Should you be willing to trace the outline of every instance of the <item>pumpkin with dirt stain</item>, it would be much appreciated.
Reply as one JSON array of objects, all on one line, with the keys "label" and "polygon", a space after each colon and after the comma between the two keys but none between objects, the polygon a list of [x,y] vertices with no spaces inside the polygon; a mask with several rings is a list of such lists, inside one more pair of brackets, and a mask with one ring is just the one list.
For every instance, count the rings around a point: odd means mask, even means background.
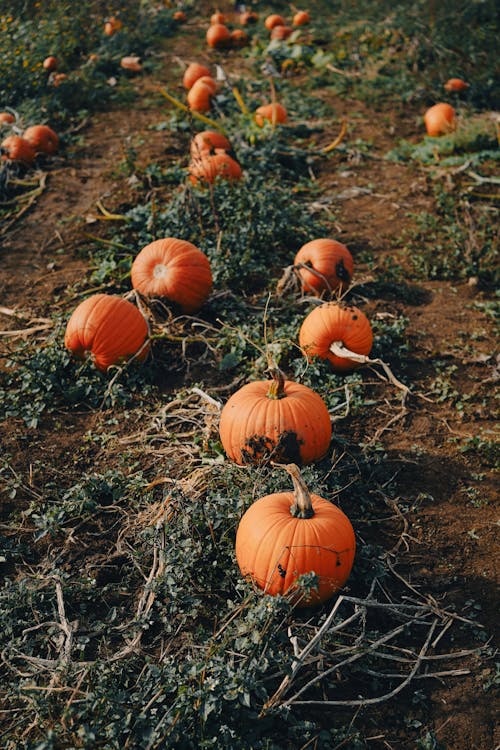
[{"label": "pumpkin with dirt stain", "polygon": [[[348,517],[337,507],[327,500],[309,491],[296,465],[292,464],[284,467],[292,478],[294,490],[275,493],[260,498],[250,506],[243,516],[237,529],[235,550],[237,562],[243,576],[248,577],[265,593],[271,595],[286,595],[302,606],[313,606],[329,600],[348,580],[354,560],[356,545],[354,530]],[[297,588],[297,580],[300,576],[313,573],[317,576],[317,585],[306,594]]]},{"label": "pumpkin with dirt stain", "polygon": [[212,288],[212,275],[209,261],[205,254],[190,242],[172,237],[168,237],[153,242],[144,247],[136,257],[132,265],[131,274],[132,285],[138,291],[148,297],[159,297],[176,303],[184,313],[190,314],[199,310],[209,295]]},{"label": "pumpkin with dirt stain", "polygon": [[358,354],[368,356],[371,350],[373,342],[373,334],[369,320],[361,310],[354,306],[346,305],[332,301],[323,304],[315,308],[307,315],[302,324],[299,333],[299,344],[301,349],[310,361],[316,358],[328,360],[334,371],[346,372],[361,366],[351,359],[338,356],[331,349],[332,345],[339,342],[347,349]]},{"label": "pumpkin with dirt stain", "polygon": [[353,258],[347,247],[338,241],[326,238],[320,238],[311,241],[302,246],[297,253],[294,260],[294,266],[299,276],[303,291],[318,296],[325,292],[330,293],[338,291],[344,291],[348,288],[352,278],[354,265]]},{"label": "pumpkin with dirt stain", "polygon": [[271,460],[278,462],[294,462],[300,464],[308,464],[320,459],[328,452],[332,431],[330,417],[325,402],[316,392],[306,386],[286,380],[282,372],[276,368],[272,373],[272,380],[257,381],[246,384],[233,394],[222,409],[219,430],[222,444],[229,458],[238,464],[259,463]]},{"label": "pumpkin with dirt stain", "polygon": [[18,161],[29,166],[35,160],[36,156],[35,148],[33,146],[28,140],[18,135],[13,134],[8,136],[1,142],[0,147],[1,158],[4,160]]},{"label": "pumpkin with dirt stain", "polygon": [[43,153],[49,155],[53,155],[58,151],[59,145],[59,138],[52,128],[46,125],[34,125],[27,128],[23,135],[23,137],[31,143],[37,153]]},{"label": "pumpkin with dirt stain", "polygon": [[97,369],[105,372],[113,365],[121,364],[133,358],[141,362],[147,357],[149,351],[148,326],[144,317],[134,304],[117,295],[96,294],[82,302],[73,312],[67,325],[64,342],[66,347],[78,358],[84,359],[87,355],[91,357]]}]

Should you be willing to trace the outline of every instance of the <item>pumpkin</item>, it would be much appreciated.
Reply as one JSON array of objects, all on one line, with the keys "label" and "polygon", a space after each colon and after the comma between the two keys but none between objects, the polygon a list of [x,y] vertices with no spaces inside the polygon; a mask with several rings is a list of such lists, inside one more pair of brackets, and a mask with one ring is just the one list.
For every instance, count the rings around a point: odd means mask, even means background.
[{"label": "pumpkin", "polygon": [[210,73],[209,69],[205,66],[198,63],[194,62],[189,64],[184,74],[183,79],[183,86],[188,90],[192,87],[195,82],[200,78],[206,76],[210,77]]},{"label": "pumpkin", "polygon": [[287,113],[285,108],[280,103],[272,103],[270,104],[260,106],[256,111],[254,117],[256,123],[259,127],[263,126],[266,120],[273,124],[280,123],[287,123]]},{"label": "pumpkin", "polygon": [[444,85],[444,90],[451,92],[458,92],[466,90],[470,85],[463,80],[459,78],[450,78]]},{"label": "pumpkin", "polygon": [[256,23],[258,20],[258,14],[253,11],[245,11],[240,14],[239,19],[240,24],[244,26],[245,25]]},{"label": "pumpkin", "polygon": [[274,40],[284,40],[288,38],[292,34],[293,30],[291,27],[278,25],[274,27],[271,31],[270,38]]},{"label": "pumpkin", "polygon": [[275,368],[272,372],[272,380],[255,381],[245,385],[233,394],[222,409],[219,430],[221,442],[229,458],[238,464],[257,463],[269,460],[308,464],[320,459],[328,452],[332,432],[330,416],[323,400],[316,392],[306,386],[285,379],[281,371]]},{"label": "pumpkin", "polygon": [[213,25],[218,24],[222,24],[222,25],[226,24],[226,19],[225,15],[221,12],[218,11],[213,13],[210,19],[210,24]]},{"label": "pumpkin", "polygon": [[233,47],[242,47],[246,45],[249,41],[248,36],[242,29],[234,29],[231,33],[231,39]]},{"label": "pumpkin", "polygon": [[373,342],[373,335],[370,323],[364,313],[356,307],[334,302],[327,302],[315,308],[307,315],[302,324],[299,333],[299,344],[301,349],[310,361],[316,357],[330,361],[333,371],[342,372],[349,371],[358,367],[359,363],[351,359],[335,354],[335,344],[345,349],[360,355],[368,356],[371,350]]},{"label": "pumpkin", "polygon": [[170,237],[150,243],[142,249],[133,262],[131,272],[131,279],[133,287],[145,296],[164,298],[179,305],[183,313],[191,314],[199,310],[209,295],[212,288],[212,276],[209,262],[205,254],[190,242]]},{"label": "pumpkin", "polygon": [[120,61],[120,66],[124,69],[133,72],[142,72],[142,66],[140,62],[140,57],[136,56],[124,56]]},{"label": "pumpkin", "polygon": [[435,137],[443,135],[453,132],[456,128],[456,124],[455,109],[448,104],[441,102],[428,109],[424,116],[424,122],[428,136]]},{"label": "pumpkin", "polygon": [[173,13],[173,19],[178,22],[182,23],[187,21],[187,17],[184,11],[178,10]]},{"label": "pumpkin", "polygon": [[24,132],[23,137],[31,143],[37,153],[44,153],[49,155],[53,155],[57,152],[59,145],[59,139],[56,133],[47,125],[33,125]]},{"label": "pumpkin", "polygon": [[17,135],[9,135],[4,139],[0,145],[0,150],[2,159],[22,162],[27,165],[31,164],[35,160],[36,154],[34,147],[29,141],[22,137]]},{"label": "pumpkin", "polygon": [[206,33],[206,40],[208,45],[213,48],[222,49],[231,46],[231,33],[227,27],[223,24],[217,23],[210,26]]},{"label": "pumpkin", "polygon": [[294,16],[292,22],[294,26],[307,25],[310,21],[310,14],[306,11],[297,11]]},{"label": "pumpkin", "polygon": [[277,26],[285,26],[286,23],[282,16],[276,14],[272,14],[267,16],[264,23],[266,29],[270,31]]},{"label": "pumpkin", "polygon": [[[354,262],[351,254],[346,246],[337,241],[325,238],[313,240],[302,246],[295,256],[294,265],[300,278],[301,284],[304,291],[319,296],[324,292],[332,293],[338,290],[342,291],[348,288],[352,278]],[[313,270],[308,270],[305,266],[309,267]]]},{"label": "pumpkin", "polygon": [[8,112],[0,112],[0,124],[11,124],[16,121],[14,115]]},{"label": "pumpkin", "polygon": [[49,72],[51,72],[57,69],[58,65],[58,61],[56,57],[54,56],[48,56],[48,57],[44,59],[42,65],[45,70]]},{"label": "pumpkin", "polygon": [[132,303],[117,295],[96,294],[82,302],[74,311],[68,322],[65,335],[65,346],[77,357],[82,359],[89,353],[97,369],[106,372],[112,365],[124,363],[133,357],[142,362],[147,356],[149,350],[148,327],[145,319],[139,310]]},{"label": "pumpkin", "polygon": [[202,156],[211,154],[222,151],[231,151],[232,147],[228,139],[219,132],[207,130],[199,132],[192,140],[190,148],[191,156],[194,159],[201,158]]},{"label": "pumpkin", "polygon": [[[349,519],[339,508],[320,496],[310,493],[296,465],[290,464],[284,467],[292,478],[294,490],[270,494],[260,498],[248,508],[238,525],[235,548],[237,562],[243,576],[248,577],[265,593],[271,595],[287,595],[302,606],[312,606],[328,601],[348,580],[354,560],[356,545],[354,530]],[[317,587],[313,587],[307,595],[301,594],[296,585],[298,577],[312,573],[317,575]]]},{"label": "pumpkin", "polygon": [[63,73],[53,73],[49,79],[49,81],[54,87],[58,87],[64,81],[68,78],[67,74]]},{"label": "pumpkin", "polygon": [[205,76],[195,82],[188,92],[187,97],[187,102],[190,109],[194,111],[203,113],[210,110],[212,96],[215,94],[216,88],[216,83],[212,78]]},{"label": "pumpkin", "polygon": [[111,16],[105,24],[104,27],[104,35],[111,36],[122,28],[122,21],[113,16]]},{"label": "pumpkin", "polygon": [[232,181],[241,179],[242,175],[241,165],[225,152],[219,153],[202,155],[201,158],[196,158],[191,161],[189,168],[190,181],[196,185],[201,181],[211,184],[218,178],[226,179]]}]

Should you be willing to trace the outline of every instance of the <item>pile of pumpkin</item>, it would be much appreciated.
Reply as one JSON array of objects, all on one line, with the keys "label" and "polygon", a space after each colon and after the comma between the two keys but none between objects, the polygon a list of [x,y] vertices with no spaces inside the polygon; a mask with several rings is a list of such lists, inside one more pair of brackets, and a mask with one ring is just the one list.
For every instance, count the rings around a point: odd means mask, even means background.
[{"label": "pile of pumpkin", "polygon": [[[14,132],[6,136],[0,144],[0,152],[2,160],[19,162],[25,165],[31,165],[39,154],[49,155],[53,155],[58,151],[59,145],[59,139],[54,130],[48,126],[39,124],[28,127],[21,135]],[[5,126],[14,126],[16,118],[11,112],[0,112],[0,127]]]}]

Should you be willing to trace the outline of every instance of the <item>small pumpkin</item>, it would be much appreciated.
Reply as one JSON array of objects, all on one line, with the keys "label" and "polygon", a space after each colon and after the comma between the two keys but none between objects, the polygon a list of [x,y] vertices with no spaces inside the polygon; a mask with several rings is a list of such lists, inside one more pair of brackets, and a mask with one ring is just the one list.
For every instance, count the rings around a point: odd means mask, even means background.
[{"label": "small pumpkin", "polygon": [[[284,467],[292,479],[294,490],[270,494],[260,498],[250,506],[243,516],[237,529],[235,549],[237,562],[243,576],[248,577],[265,593],[271,595],[287,595],[302,606],[314,606],[330,599],[347,581],[352,569],[356,547],[355,534],[350,520],[339,508],[320,496],[310,493],[296,465],[291,464]],[[297,589],[297,578],[308,573],[315,573],[319,583],[304,598]]]},{"label": "small pumpkin", "polygon": [[285,26],[286,23],[282,16],[278,14],[271,14],[267,16],[264,22],[265,28],[270,31],[277,26]]},{"label": "small pumpkin", "polygon": [[210,110],[212,96],[215,94],[217,86],[214,80],[211,77],[205,76],[198,79],[189,90],[187,96],[187,102],[190,109],[194,111],[202,113]]},{"label": "small pumpkin", "polygon": [[106,22],[104,26],[104,34],[107,36],[111,36],[113,35],[122,28],[122,21],[115,17],[116,16],[111,16]]},{"label": "small pumpkin", "polygon": [[229,458],[239,464],[266,462],[270,459],[277,462],[290,461],[301,464],[308,464],[320,459],[328,452],[332,431],[330,417],[325,402],[317,393],[308,387],[292,381],[287,381],[280,370],[274,368],[271,380],[257,381],[246,384],[231,396],[221,411],[219,431],[222,444]]},{"label": "small pumpkin", "polygon": [[176,22],[182,23],[187,21],[187,17],[185,12],[181,10],[180,10],[173,12],[173,20],[178,21]]},{"label": "small pumpkin", "polygon": [[59,73],[55,72],[57,73],[52,73],[50,77],[49,78],[49,83],[55,87],[59,86],[68,78],[67,74],[63,73]]},{"label": "small pumpkin", "polygon": [[450,78],[444,85],[444,89],[449,92],[460,92],[465,90],[469,88],[469,84],[462,79],[458,78]]},{"label": "small pumpkin", "polygon": [[338,241],[326,238],[319,238],[311,241],[302,246],[295,256],[294,263],[304,291],[319,296],[325,292],[331,293],[340,290],[347,289],[352,279],[354,263],[353,258],[347,247]]},{"label": "small pumpkin", "polygon": [[91,355],[96,368],[104,372],[113,365],[125,362],[133,357],[142,362],[147,356],[149,350],[148,327],[145,319],[138,309],[132,303],[117,295],[97,294],[88,298],[75,309],[68,322],[65,335],[65,346],[77,357],[82,359],[87,355]]},{"label": "small pumpkin", "polygon": [[192,183],[196,185],[200,182],[205,182],[211,184],[218,178],[225,179],[231,181],[239,180],[242,176],[242,171],[240,165],[231,156],[224,152],[214,153],[216,154],[206,154],[198,158],[192,160],[189,166],[189,178]]},{"label": "small pumpkin", "polygon": [[293,32],[293,28],[288,26],[276,25],[271,31],[270,38],[274,40],[286,40]]},{"label": "small pumpkin", "polygon": [[216,11],[211,15],[210,19],[210,23],[211,25],[220,24],[225,25],[226,23],[226,18],[224,14],[222,12]]},{"label": "small pumpkin", "polygon": [[428,135],[434,137],[445,135],[453,132],[456,128],[456,116],[454,108],[450,105],[446,103],[440,102],[428,109],[424,116],[424,122],[426,129]]},{"label": "small pumpkin", "polygon": [[299,333],[299,344],[301,349],[310,361],[317,357],[329,361],[334,371],[341,372],[349,371],[358,367],[359,363],[349,358],[338,356],[334,351],[336,343],[345,349],[360,355],[368,356],[371,350],[373,342],[373,335],[371,326],[365,314],[356,307],[344,305],[336,302],[327,302],[315,308],[307,315],[302,324]]},{"label": "small pumpkin", "polygon": [[234,29],[231,33],[232,46],[239,48],[244,46],[248,43],[249,39],[247,34],[241,29]]},{"label": "small pumpkin", "polygon": [[213,154],[219,151],[231,151],[232,147],[229,141],[221,132],[206,130],[200,132],[192,139],[190,149],[192,159],[198,159],[205,155]]},{"label": "small pumpkin", "polygon": [[254,11],[245,11],[240,14],[239,19],[240,24],[244,26],[250,24],[256,23],[258,20],[258,14]]},{"label": "small pumpkin", "polygon": [[133,287],[146,296],[164,298],[179,305],[184,313],[190,314],[199,310],[209,295],[212,288],[212,275],[208,259],[205,254],[190,242],[171,237],[152,242],[144,247],[137,256],[132,264],[131,279]]},{"label": "small pumpkin", "polygon": [[217,23],[210,26],[206,33],[206,41],[209,46],[216,49],[223,49],[229,47],[231,44],[231,33],[227,27],[223,24]]},{"label": "small pumpkin", "polygon": [[209,69],[205,66],[196,62],[194,62],[189,64],[184,74],[183,79],[183,85],[188,91],[199,78],[206,76],[210,77],[211,75]]},{"label": "small pumpkin", "polygon": [[58,61],[56,57],[51,55],[51,56],[46,57],[43,61],[42,65],[45,70],[49,72],[55,71],[58,67]]},{"label": "small pumpkin", "polygon": [[11,124],[15,122],[15,118],[13,114],[9,112],[0,112],[0,125],[3,124]]},{"label": "small pumpkin", "polygon": [[255,112],[254,118],[256,123],[259,127],[263,127],[265,120],[273,124],[280,123],[282,124],[287,122],[287,112],[284,106],[276,102],[269,104],[260,106]]},{"label": "small pumpkin", "polygon": [[306,25],[310,23],[310,14],[306,11],[297,11],[294,16],[292,22],[294,26]]},{"label": "small pumpkin", "polygon": [[121,58],[120,63],[120,67],[131,72],[141,72],[143,68],[140,62],[140,57],[133,55],[131,56],[125,56]]},{"label": "small pumpkin", "polygon": [[31,143],[21,136],[12,134],[5,138],[0,145],[1,158],[5,160],[19,161],[29,166],[35,160],[36,154],[35,149]]},{"label": "small pumpkin", "polygon": [[37,153],[44,153],[48,155],[53,155],[58,151],[59,145],[59,139],[57,134],[48,125],[33,125],[24,132],[23,137],[31,143]]}]

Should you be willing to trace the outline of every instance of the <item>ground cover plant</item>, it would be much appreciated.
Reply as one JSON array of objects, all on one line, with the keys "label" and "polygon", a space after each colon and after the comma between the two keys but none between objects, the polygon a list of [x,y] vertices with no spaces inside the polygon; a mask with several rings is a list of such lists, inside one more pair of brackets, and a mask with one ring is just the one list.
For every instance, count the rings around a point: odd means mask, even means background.
[{"label": "ground cover plant", "polygon": [[[494,54],[498,29],[494,3],[312,3],[306,8],[255,3],[256,20],[244,24],[232,4],[145,2],[84,2],[61,13],[61,3],[4,3],[0,108],[15,115],[1,135],[32,125],[35,112],[58,131],[62,148],[27,165],[6,159],[1,162],[0,393],[1,745],[7,748],[219,748],[256,750],[430,748],[488,750],[495,745],[494,705],[498,674],[494,635],[499,604],[494,584],[496,443],[494,386],[499,378],[494,349],[498,239],[498,134]],[[280,377],[313,391],[331,422],[331,439],[300,471],[307,488],[348,519],[357,541],[352,570],[317,604],[324,583],[312,566],[282,595],[263,594],[257,575],[243,577],[237,527],[259,498],[292,490],[292,481],[282,465],[301,457],[300,424],[279,437],[277,449],[263,425],[235,463],[220,425],[224,406],[249,383],[262,380],[284,406]],[[183,283],[192,295],[192,267],[163,288],[169,267],[163,256],[141,254],[142,271],[156,282],[154,294],[137,282],[140,250],[165,237],[192,243],[203,256],[205,286],[195,301],[182,296]],[[117,300],[141,319],[141,340],[128,349],[130,330],[114,317],[109,334],[104,327],[67,329],[72,313],[93,300]],[[330,365],[300,336],[327,304],[365,333],[362,345],[334,327]],[[202,158],[225,155],[238,163],[241,175],[200,171],[192,138],[210,128],[225,137]],[[183,73],[197,61],[215,80],[203,112],[191,106]],[[426,136],[423,114],[439,100],[456,108],[458,129],[441,137]],[[319,237],[337,240],[334,273],[326,277],[300,249]],[[207,28],[217,11],[231,32],[242,28],[247,36],[222,47],[207,44]],[[67,77],[57,86],[42,60],[54,54]],[[265,20],[277,14],[293,30],[273,39]],[[291,572],[280,551],[275,553],[281,581]],[[469,84],[457,92],[443,86],[457,75]],[[142,60],[135,72],[120,65],[124,55]],[[263,104],[271,108],[269,121],[253,115]],[[309,10],[309,21],[293,23],[298,10]],[[278,122],[276,103],[286,110],[286,121]]]}]

